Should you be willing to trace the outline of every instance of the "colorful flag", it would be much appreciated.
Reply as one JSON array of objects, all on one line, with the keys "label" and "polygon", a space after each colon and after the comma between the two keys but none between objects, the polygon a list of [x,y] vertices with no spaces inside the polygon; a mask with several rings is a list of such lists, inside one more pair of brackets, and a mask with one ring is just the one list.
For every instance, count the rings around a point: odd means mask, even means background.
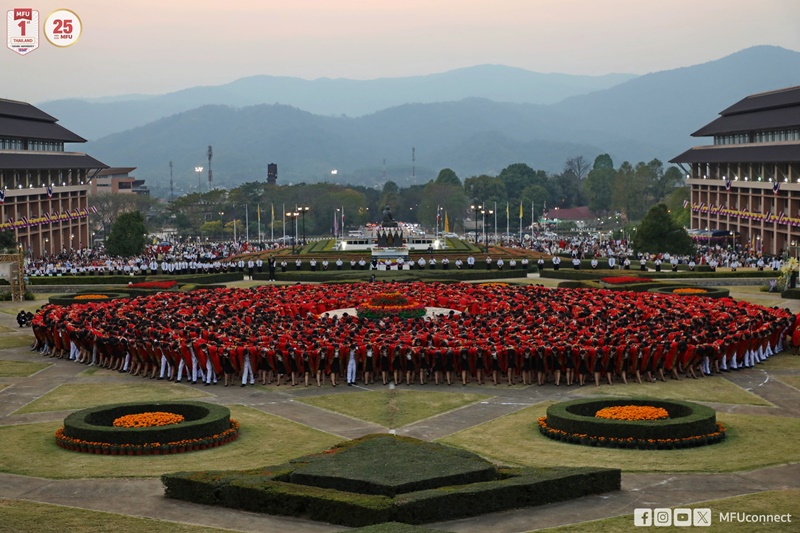
[{"label": "colorful flag", "polygon": [[51,185],[47,185],[49,186],[46,186],[46,193],[47,191],[48,198],[52,198],[53,192],[52,186]]},{"label": "colorful flag", "polygon": [[519,218],[522,219],[523,217],[523,205],[521,201],[520,205],[519,214]]},{"label": "colorful flag", "polygon": [[5,191],[4,189],[0,189],[0,204],[4,204],[5,196]]},{"label": "colorful flag", "polygon": [[260,205],[258,205],[257,210],[257,221],[259,225],[259,229],[260,228],[261,218],[260,209]]},{"label": "colorful flag", "polygon": [[98,212],[97,208],[95,206],[91,206],[90,209],[91,212],[95,214]]},{"label": "colorful flag", "polygon": [[445,233],[450,233],[449,224],[448,214],[445,210],[445,219],[444,228]]},{"label": "colorful flag", "polygon": [[780,182],[776,179],[774,183],[773,184],[772,191],[773,189],[773,194],[776,195],[779,193],[780,187]]}]

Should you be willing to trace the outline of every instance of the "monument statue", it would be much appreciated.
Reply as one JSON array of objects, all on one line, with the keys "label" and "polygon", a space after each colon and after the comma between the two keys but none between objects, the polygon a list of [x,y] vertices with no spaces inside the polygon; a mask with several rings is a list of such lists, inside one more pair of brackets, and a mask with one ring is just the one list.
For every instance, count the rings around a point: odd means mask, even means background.
[{"label": "monument statue", "polygon": [[398,227],[398,224],[393,218],[390,206],[386,205],[383,211],[383,218],[381,226],[385,228],[394,228]]},{"label": "monument statue", "polygon": [[393,218],[390,206],[386,205],[383,210],[383,218],[380,229],[376,232],[377,242],[377,247],[400,247],[404,246],[403,239],[403,234],[401,230],[399,230],[399,224]]}]

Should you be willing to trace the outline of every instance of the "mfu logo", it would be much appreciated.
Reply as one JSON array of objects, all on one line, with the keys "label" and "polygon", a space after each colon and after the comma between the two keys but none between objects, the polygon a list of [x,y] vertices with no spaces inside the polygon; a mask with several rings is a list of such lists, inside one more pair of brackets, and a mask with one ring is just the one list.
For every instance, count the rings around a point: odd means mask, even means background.
[{"label": "mfu logo", "polygon": [[658,526],[656,527],[679,526],[698,526],[702,527],[711,525],[711,508],[698,508],[694,509],[686,508],[657,508],[653,509],[649,508],[638,508],[634,510],[634,525],[639,527]]}]

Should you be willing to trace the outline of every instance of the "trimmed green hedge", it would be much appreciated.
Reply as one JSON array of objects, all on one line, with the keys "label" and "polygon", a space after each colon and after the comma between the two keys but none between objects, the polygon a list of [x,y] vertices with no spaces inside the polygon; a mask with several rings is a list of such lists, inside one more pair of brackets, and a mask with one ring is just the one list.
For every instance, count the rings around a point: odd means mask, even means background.
[{"label": "trimmed green hedge", "polygon": [[[350,446],[337,453],[321,458],[316,458],[296,468],[289,477],[290,483],[335,489],[341,491],[394,497],[398,494],[452,485],[460,485],[493,480],[498,477],[494,466],[478,456],[469,452],[432,443],[421,443],[411,439],[384,437],[363,440],[358,446]],[[432,477],[427,458],[436,456],[436,475]]]},{"label": "trimmed green hedge", "polygon": [[[308,269],[299,271],[291,270],[284,272],[276,271],[275,281],[302,282],[360,282],[369,281],[372,275],[378,280],[415,281],[419,280],[436,281],[469,281],[487,279],[510,279],[527,277],[527,271],[518,268],[514,270],[505,269],[501,271],[480,269],[456,269],[452,267],[448,270],[438,269],[390,270],[383,271],[377,270],[334,270],[312,272]],[[269,275],[254,273],[253,280],[265,281],[269,280]]]},{"label": "trimmed green hedge", "polygon": [[[583,434],[599,437],[623,439],[629,438],[642,439],[678,439],[714,433],[717,429],[716,414],[712,408],[691,402],[675,400],[663,400],[642,398],[622,399],[602,399],[593,398],[556,403],[547,408],[547,427],[573,434]],[[595,413],[606,406],[634,405],[660,407],[668,411],[670,419],[651,421],[627,421],[596,418]]]},{"label": "trimmed green hedge", "polygon": [[97,284],[106,285],[117,285],[122,284],[126,285],[130,282],[177,280],[180,284],[187,283],[223,283],[243,280],[243,275],[238,272],[232,273],[221,273],[173,275],[121,276],[113,275],[91,276],[32,276],[28,278],[28,283],[32,285],[93,285]]},{"label": "trimmed green hedge", "polygon": [[[83,293],[73,294],[68,294],[52,296],[48,298],[48,303],[56,305],[66,305],[105,302],[116,299],[127,298],[131,296],[126,292],[88,291]],[[108,298],[102,299],[75,299],[82,294],[91,294],[95,294],[108,296]]]},{"label": "trimmed green hedge", "polygon": [[[114,444],[131,444],[138,445],[156,442],[172,442],[188,439],[200,439],[222,433],[230,428],[230,411],[227,407],[201,402],[188,402],[150,403],[137,402],[105,405],[78,411],[66,417],[64,421],[64,436],[91,442],[98,442]],[[179,424],[141,428],[119,428],[112,425],[114,420],[121,416],[154,411],[164,411],[183,415],[185,420]]]},{"label": "trimmed green hedge", "polygon": [[384,523],[368,526],[356,529],[350,529],[348,533],[446,533],[442,530],[434,529],[396,522],[387,522]]},{"label": "trimmed green hedge", "polygon": [[724,298],[730,296],[730,289],[719,287],[698,287],[682,285],[674,286],[675,285],[668,286],[656,287],[648,289],[648,292],[652,292],[660,294],[675,294],[673,291],[677,288],[695,288],[704,290],[706,292],[695,294],[685,294],[687,295],[677,294],[679,296],[694,296],[714,298]]},{"label": "trimmed green hedge", "polygon": [[[401,470],[412,468],[438,485],[447,480],[438,474],[443,462],[440,452],[447,447],[408,438],[398,441],[404,445],[389,453],[385,447],[387,439],[398,438],[385,435],[373,435],[345,443],[321,454],[300,458],[287,464],[249,471],[175,473],[162,476],[166,496],[197,503],[218,505],[255,512],[295,516],[354,527],[393,521],[416,524],[460,518],[509,509],[543,504],[620,489],[621,475],[620,469],[578,468],[492,468],[494,480],[431,488],[400,494],[393,498],[379,494],[362,494],[350,491],[296,484],[288,481],[310,466],[333,460],[331,456],[342,455],[340,464],[331,468],[350,478],[350,482],[333,483],[339,486],[350,484],[351,489],[361,489],[352,485],[354,469],[360,469],[360,477],[383,478],[382,484]],[[466,460],[487,462],[468,452],[451,448],[446,454]],[[407,453],[409,446],[418,447],[425,458],[410,462]],[[382,461],[390,457],[403,467],[385,466]],[[367,447],[362,453],[356,449],[362,445]]]},{"label": "trimmed green hedge", "polygon": [[800,299],[800,288],[797,288],[793,289],[789,289],[785,290],[781,293],[781,297],[785,299]]}]

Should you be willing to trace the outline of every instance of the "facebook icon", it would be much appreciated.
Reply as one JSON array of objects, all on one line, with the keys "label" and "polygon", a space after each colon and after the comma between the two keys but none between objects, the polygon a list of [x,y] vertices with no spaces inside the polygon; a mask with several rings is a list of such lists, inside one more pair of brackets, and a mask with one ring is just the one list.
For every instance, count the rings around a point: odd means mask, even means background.
[{"label": "facebook icon", "polygon": [[634,511],[634,526],[651,526],[653,523],[653,519],[652,510],[649,508],[636,508]]}]

